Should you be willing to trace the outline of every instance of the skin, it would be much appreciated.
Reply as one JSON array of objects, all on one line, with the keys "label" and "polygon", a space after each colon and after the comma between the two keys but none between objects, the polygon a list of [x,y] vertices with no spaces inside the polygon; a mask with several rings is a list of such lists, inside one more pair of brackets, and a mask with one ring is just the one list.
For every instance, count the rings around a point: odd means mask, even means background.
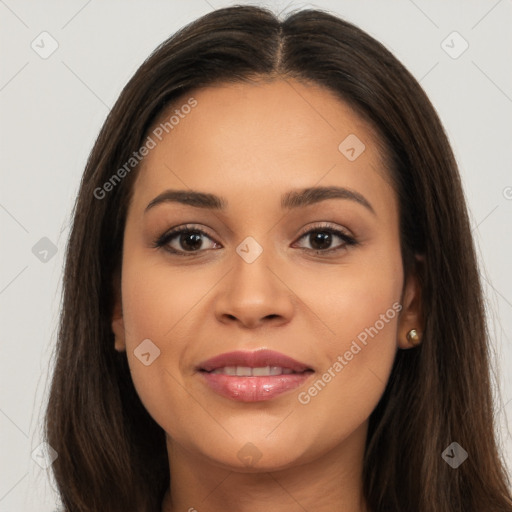
[{"label": "skin", "polygon": [[[117,302],[112,321],[116,351],[126,351],[135,387],[148,412],[166,432],[172,486],[162,505],[162,511],[300,511],[304,510],[358,512],[367,511],[362,494],[362,464],[369,417],[385,389],[397,350],[410,348],[405,335],[412,327],[421,331],[420,290],[415,274],[405,280],[400,250],[398,206],[373,128],[325,88],[295,81],[276,80],[254,84],[228,84],[200,89],[188,94],[180,105],[193,95],[198,105],[146,156],[137,177],[125,227],[121,280],[117,283]],[[316,371],[308,382],[269,401],[249,403],[232,401],[213,392],[195,370],[198,363],[226,351],[274,349],[307,364]],[[318,394],[305,405],[298,400],[299,393],[306,391],[351,345],[358,335],[377,321],[396,302],[403,309],[378,332]],[[292,189],[333,185],[348,188],[364,196],[375,212],[350,199],[331,199],[291,211],[281,210],[280,195]],[[171,202],[161,203],[144,213],[146,206],[166,189],[192,189],[223,196],[229,204],[224,213]],[[191,223],[207,232],[199,249],[181,258],[151,244],[169,229]],[[301,234],[326,223],[355,237],[359,245],[347,246],[336,235],[324,247],[342,249],[330,254],[315,253],[313,235]],[[356,134],[367,148],[352,162],[337,147],[350,134]],[[138,345],[148,337],[160,350],[160,355],[147,367],[133,354]],[[264,250],[250,265],[235,250],[248,235],[252,236]],[[254,445],[259,458],[250,466],[237,454],[248,442]],[[179,235],[169,242],[173,248],[186,252]]]}]

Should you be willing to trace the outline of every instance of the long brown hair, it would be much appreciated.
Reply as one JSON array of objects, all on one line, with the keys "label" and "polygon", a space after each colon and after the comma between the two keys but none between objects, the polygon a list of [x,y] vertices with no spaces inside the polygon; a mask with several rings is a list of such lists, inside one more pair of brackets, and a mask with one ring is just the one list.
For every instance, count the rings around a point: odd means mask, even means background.
[{"label": "long brown hair", "polygon": [[[125,353],[116,353],[111,325],[114,277],[120,272],[124,227],[136,166],[102,198],[98,192],[142,145],[155,120],[179,98],[195,88],[219,83],[293,78],[325,86],[349,104],[379,132],[399,202],[402,255],[406,272],[411,271],[415,254],[425,255],[421,273],[424,326],[423,343],[415,349],[398,351],[386,390],[370,418],[364,465],[364,492],[369,509],[376,512],[485,512],[512,511],[510,485],[495,439],[488,339],[479,274],[466,206],[456,162],[440,120],[418,82],[385,47],[356,26],[321,10],[298,10],[281,21],[269,10],[252,6],[237,6],[213,11],[178,31],[152,53],[125,87],[104,124],[89,157],[73,213],[74,220],[67,248],[63,285],[63,296],[56,360],[45,423],[47,441],[59,454],[52,467],[63,506],[70,512],[158,511],[170,480],[164,432],[148,414],[134,389]],[[454,440],[466,450],[470,457],[455,470],[443,460],[441,454]]]}]

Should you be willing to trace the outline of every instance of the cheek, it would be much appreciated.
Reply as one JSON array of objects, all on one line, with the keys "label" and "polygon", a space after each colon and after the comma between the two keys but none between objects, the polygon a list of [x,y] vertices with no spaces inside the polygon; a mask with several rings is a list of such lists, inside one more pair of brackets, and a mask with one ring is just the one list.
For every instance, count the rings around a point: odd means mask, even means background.
[{"label": "cheek", "polygon": [[[127,349],[130,343],[133,351],[136,344],[147,338],[154,340],[166,353],[170,351],[179,352],[182,348],[180,341],[188,337],[182,335],[187,323],[201,305],[201,302],[210,289],[215,286],[216,276],[189,266],[172,269],[169,263],[164,256],[148,255],[147,250],[137,248],[143,243],[136,241],[131,241],[131,251],[126,251],[123,261],[122,281],[124,322],[127,333]],[[172,343],[167,342],[172,339]]]},{"label": "cheek", "polygon": [[402,308],[400,302],[403,279],[401,258],[399,248],[362,257],[356,264],[348,266],[339,273],[340,277],[325,283],[322,293],[317,293],[314,299],[318,315],[332,331],[323,344],[325,355],[324,364],[310,387],[305,389],[298,398],[313,417],[329,418],[329,423],[350,431],[367,419],[377,404],[386,386],[397,350],[397,328],[399,314]]},{"label": "cheek", "polygon": [[334,265],[329,271],[322,273],[317,271],[306,279],[297,280],[293,287],[304,300],[324,326],[329,328],[322,331],[330,343],[326,345],[341,349],[362,332],[376,324],[382,335],[380,339],[393,335],[396,328],[398,316],[397,307],[392,305],[400,302],[403,283],[403,270],[399,245],[394,239],[382,240],[380,250],[377,243],[375,249],[367,249],[356,252],[342,265]]},{"label": "cheek", "polygon": [[183,383],[179,367],[179,363],[186,350],[188,337],[183,334],[183,330],[187,328],[188,315],[205,294],[207,287],[195,287],[191,285],[192,280],[185,274],[171,273],[160,265],[143,263],[145,259],[137,259],[135,249],[131,256],[127,256],[123,263],[123,311],[126,339],[126,350],[133,383],[142,402],[148,411],[160,425],[166,424],[166,413],[170,404],[183,402]]}]

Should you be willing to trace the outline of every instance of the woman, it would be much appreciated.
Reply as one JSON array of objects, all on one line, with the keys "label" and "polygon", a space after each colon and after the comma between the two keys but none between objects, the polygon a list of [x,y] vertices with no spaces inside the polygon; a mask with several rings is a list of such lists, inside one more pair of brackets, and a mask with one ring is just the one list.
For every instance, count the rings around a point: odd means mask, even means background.
[{"label": "woman", "polygon": [[456,163],[439,119],[419,84],[382,45],[353,25],[322,11],[302,10],[281,21],[266,9],[238,6],[214,11],[181,30],[155,50],[126,86],[103,127],[87,163],[77,201],[67,255],[57,358],[47,412],[47,441],[59,454],[52,466],[63,505],[69,511],[285,510],[290,511],[512,511],[509,481],[496,446],[489,375],[488,342],[478,271],[465,202]]}]

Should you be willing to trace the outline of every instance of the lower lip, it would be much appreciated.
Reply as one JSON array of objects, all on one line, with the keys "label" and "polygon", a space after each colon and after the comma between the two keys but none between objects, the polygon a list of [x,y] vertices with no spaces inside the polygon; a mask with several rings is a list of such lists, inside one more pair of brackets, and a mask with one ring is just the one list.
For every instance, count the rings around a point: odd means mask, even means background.
[{"label": "lower lip", "polygon": [[266,401],[272,399],[281,394],[294,389],[302,385],[314,372],[308,372],[293,374],[285,374],[274,376],[254,376],[248,377],[234,376],[222,374],[216,374],[205,372],[200,372],[211,389],[222,396],[232,400],[246,402]]}]

